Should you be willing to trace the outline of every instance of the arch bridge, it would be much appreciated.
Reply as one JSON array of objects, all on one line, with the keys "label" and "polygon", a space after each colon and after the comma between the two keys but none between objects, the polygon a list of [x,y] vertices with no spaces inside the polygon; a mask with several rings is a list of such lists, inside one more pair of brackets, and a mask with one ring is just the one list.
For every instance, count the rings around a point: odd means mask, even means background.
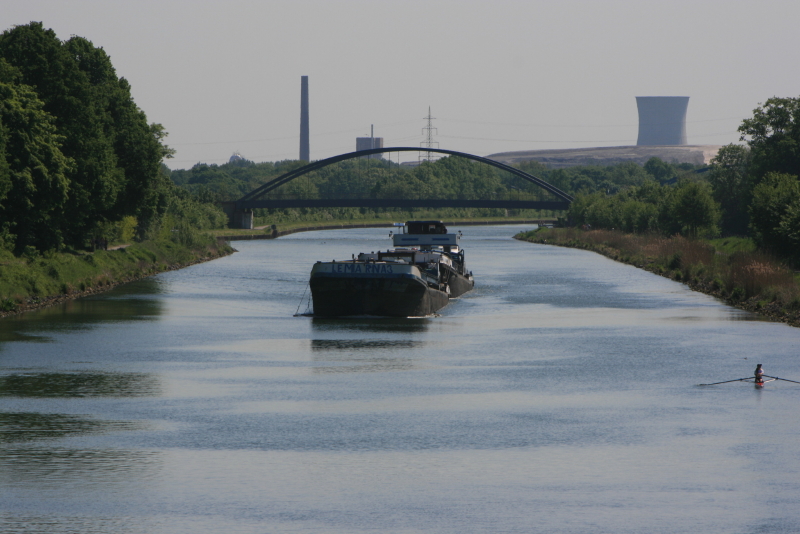
[{"label": "arch bridge", "polygon": [[[537,177],[506,164],[476,155],[446,149],[414,147],[387,147],[352,152],[316,161],[279,176],[257,188],[235,201],[222,203],[223,208],[228,215],[231,222],[231,227],[248,228],[252,226],[252,208],[317,208],[340,207],[389,208],[447,208],[451,207],[472,208],[529,209],[567,210],[574,197]],[[263,199],[265,195],[285,184],[308,173],[339,162],[372,155],[393,152],[424,152],[457,156],[483,163],[502,170],[536,185],[560,199],[553,201],[515,200],[427,199],[390,199],[385,198],[353,199]]]}]

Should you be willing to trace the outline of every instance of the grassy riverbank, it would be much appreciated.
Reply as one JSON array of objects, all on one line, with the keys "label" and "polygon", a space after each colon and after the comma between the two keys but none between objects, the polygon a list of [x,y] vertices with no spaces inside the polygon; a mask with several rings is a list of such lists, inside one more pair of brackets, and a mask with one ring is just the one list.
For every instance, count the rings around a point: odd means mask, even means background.
[{"label": "grassy riverbank", "polygon": [[575,228],[553,229],[543,228],[514,236],[519,239],[532,242],[592,250],[608,257],[684,283],[694,290],[712,295],[736,307],[759,313],[795,326],[800,326],[800,276],[776,259],[756,250],[749,239],[731,238],[706,241],[688,239],[678,236],[667,238],[651,235],[624,234],[618,231],[598,230],[583,231]]},{"label": "grassy riverbank", "polygon": [[8,252],[0,251],[0,317],[50,305],[65,300],[107,290],[120,284],[143,278],[157,273],[180,268],[230,254],[234,250],[227,244],[208,236],[191,247],[168,240],[142,242],[114,250],[101,250],[94,252],[31,253],[26,256],[16,257]]}]

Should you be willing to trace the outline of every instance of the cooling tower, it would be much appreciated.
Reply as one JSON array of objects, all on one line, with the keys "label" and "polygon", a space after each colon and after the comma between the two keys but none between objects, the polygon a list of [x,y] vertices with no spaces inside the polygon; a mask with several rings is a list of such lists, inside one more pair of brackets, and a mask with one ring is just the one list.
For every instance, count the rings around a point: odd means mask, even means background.
[{"label": "cooling tower", "polygon": [[637,145],[686,145],[687,141],[685,120],[688,106],[689,97],[642,96],[636,97],[639,117],[639,127]]},{"label": "cooling tower", "polygon": [[300,124],[300,144],[299,159],[306,162],[310,161],[309,125],[309,107],[308,84],[308,76],[301,76],[301,117]]}]

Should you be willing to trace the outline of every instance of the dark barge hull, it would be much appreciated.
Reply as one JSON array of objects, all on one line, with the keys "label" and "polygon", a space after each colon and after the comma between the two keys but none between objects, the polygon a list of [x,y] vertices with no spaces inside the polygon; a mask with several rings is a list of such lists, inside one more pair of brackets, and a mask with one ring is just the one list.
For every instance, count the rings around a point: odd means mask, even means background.
[{"label": "dark barge hull", "polygon": [[448,285],[450,292],[450,298],[456,298],[467,292],[470,291],[474,288],[474,280],[465,277],[451,270],[449,274]]},{"label": "dark barge hull", "polygon": [[314,276],[310,281],[313,303],[314,315],[326,317],[359,316],[363,315],[397,317],[418,317],[431,315],[448,304],[448,294],[428,286],[420,280],[412,278],[357,278]]}]

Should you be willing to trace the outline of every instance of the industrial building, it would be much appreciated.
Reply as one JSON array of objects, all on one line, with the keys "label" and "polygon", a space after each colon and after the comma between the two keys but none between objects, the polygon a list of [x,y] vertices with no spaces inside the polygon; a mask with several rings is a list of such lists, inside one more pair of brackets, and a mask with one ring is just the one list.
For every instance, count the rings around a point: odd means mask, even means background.
[{"label": "industrial building", "polygon": [[[376,148],[384,148],[384,141],[382,137],[374,137],[374,125],[371,125],[371,133],[369,137],[356,137],[356,151],[368,150]],[[370,159],[383,159],[383,154],[372,154],[374,155],[364,156]]]},{"label": "industrial building", "polygon": [[[384,141],[382,137],[356,137],[356,151],[367,150],[375,148],[384,148]],[[384,156],[381,154],[372,154],[374,155],[365,156],[366,158],[375,159],[380,159]]]}]

